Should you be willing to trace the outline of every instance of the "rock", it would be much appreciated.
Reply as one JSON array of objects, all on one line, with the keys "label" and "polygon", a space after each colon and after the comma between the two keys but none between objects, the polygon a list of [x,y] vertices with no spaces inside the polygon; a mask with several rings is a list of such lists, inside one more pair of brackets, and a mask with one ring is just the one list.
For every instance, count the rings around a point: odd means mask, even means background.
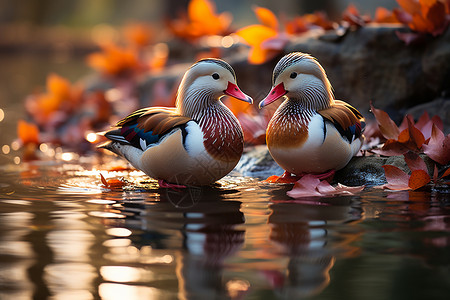
[{"label": "rock", "polygon": [[284,170],[274,161],[270,154],[266,145],[260,145],[256,146],[247,148],[241,159],[235,169],[237,171],[244,176],[247,176],[265,179],[272,175],[279,175],[283,174]]},{"label": "rock", "polygon": [[409,30],[399,26],[383,26],[369,25],[353,31],[349,31],[340,38],[337,34],[335,39],[330,39],[330,34],[319,36],[302,36],[293,41],[286,47],[285,52],[300,51],[307,52],[316,57],[325,69],[334,88],[336,98],[348,101],[367,115],[370,101],[378,108],[385,110],[395,119],[400,120],[405,110],[411,107],[434,100],[450,93],[450,30],[438,37],[429,37],[426,43],[414,45],[407,45],[397,37],[396,32]]},{"label": "rock", "polygon": [[[333,183],[339,183],[350,186],[358,186],[362,185],[369,186],[375,186],[385,184],[386,180],[383,165],[392,165],[401,169],[407,173],[411,173],[405,161],[403,156],[380,157],[373,155],[374,156],[353,157],[346,167],[336,172]],[[235,170],[244,176],[248,176],[265,179],[272,175],[281,175],[284,171],[272,158],[266,146],[262,145],[247,148]],[[421,155],[427,166],[429,174],[433,174],[436,163],[424,154]],[[440,175],[450,166],[438,166]]]}]

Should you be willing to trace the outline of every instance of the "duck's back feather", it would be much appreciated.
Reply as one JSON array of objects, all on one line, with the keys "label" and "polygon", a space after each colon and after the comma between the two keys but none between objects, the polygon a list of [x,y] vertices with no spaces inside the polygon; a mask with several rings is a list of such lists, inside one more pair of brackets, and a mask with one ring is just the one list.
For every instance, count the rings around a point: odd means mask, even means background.
[{"label": "duck's back feather", "polygon": [[352,141],[361,137],[364,130],[365,125],[364,118],[359,111],[347,103],[339,100],[334,100],[335,104],[331,107],[317,112],[326,120],[332,123],[343,137],[344,137],[351,143]]},{"label": "duck's back feather", "polygon": [[176,114],[174,109],[161,107],[152,107],[138,110],[116,123],[116,129],[107,132],[104,136],[111,140],[125,144],[128,144],[140,149],[145,150],[148,146],[159,142],[161,138],[173,130],[174,128],[181,127],[191,120],[190,118]]}]

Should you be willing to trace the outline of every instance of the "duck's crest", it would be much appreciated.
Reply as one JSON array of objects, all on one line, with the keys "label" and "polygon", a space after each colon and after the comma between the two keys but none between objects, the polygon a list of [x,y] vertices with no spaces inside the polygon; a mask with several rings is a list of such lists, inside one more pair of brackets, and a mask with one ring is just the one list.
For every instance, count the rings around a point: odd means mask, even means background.
[{"label": "duck's crest", "polygon": [[313,57],[308,54],[299,52],[294,52],[286,55],[282,58],[280,60],[275,67],[273,73],[272,84],[275,84],[275,82],[278,76],[287,68],[293,64],[294,64],[302,60],[307,58],[311,59],[315,59]]},{"label": "duck's crest", "polygon": [[192,66],[191,67],[191,68],[199,63],[203,62],[210,63],[214,63],[228,70],[232,73],[233,77],[235,80],[236,82],[236,75],[234,69],[226,62],[220,59],[212,58],[206,58],[200,60]]}]

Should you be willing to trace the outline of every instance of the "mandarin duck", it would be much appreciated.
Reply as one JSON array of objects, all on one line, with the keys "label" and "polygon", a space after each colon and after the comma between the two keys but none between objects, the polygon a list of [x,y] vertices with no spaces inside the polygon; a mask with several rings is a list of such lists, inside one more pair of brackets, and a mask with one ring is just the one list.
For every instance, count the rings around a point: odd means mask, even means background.
[{"label": "mandarin duck", "polygon": [[176,107],[150,107],[137,110],[118,122],[114,128],[104,134],[110,141],[100,147],[105,148],[125,158],[135,167],[158,181],[160,187],[178,188],[188,185],[208,185],[227,175],[237,164],[243,152],[243,132],[238,121],[229,108],[220,101],[224,94],[252,104],[252,98],[243,93],[237,86],[235,73],[233,69],[227,62],[217,59],[204,59],[195,63],[186,71],[178,88],[176,100]]},{"label": "mandarin duck", "polygon": [[346,102],[334,99],[331,85],[323,68],[316,59],[308,54],[297,52],[285,55],[275,66],[272,79],[273,86],[269,93],[259,104],[260,108],[270,104],[280,98],[285,99],[275,112],[268,125],[266,132],[266,140],[269,151],[273,158],[285,171],[282,176],[268,179],[273,182],[292,182],[307,174],[311,174],[320,179],[330,180],[334,175],[335,171],[345,167],[353,156],[360,150],[364,138],[362,133],[365,125],[364,119],[360,112]]}]

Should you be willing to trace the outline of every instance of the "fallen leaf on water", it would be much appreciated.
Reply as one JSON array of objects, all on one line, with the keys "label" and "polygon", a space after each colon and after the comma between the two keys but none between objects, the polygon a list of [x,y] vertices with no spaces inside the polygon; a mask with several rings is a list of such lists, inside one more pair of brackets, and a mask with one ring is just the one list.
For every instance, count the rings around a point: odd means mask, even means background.
[{"label": "fallen leaf on water", "polygon": [[304,176],[298,181],[294,185],[292,190],[287,192],[287,195],[293,198],[297,198],[317,196],[347,195],[352,195],[363,190],[364,186],[351,187],[340,184],[334,187],[329,184],[326,180],[322,181],[310,174]]},{"label": "fallen leaf on water", "polygon": [[100,173],[101,180],[103,184],[106,188],[113,189],[121,189],[127,183],[120,179],[110,179],[106,180],[102,174]]}]

